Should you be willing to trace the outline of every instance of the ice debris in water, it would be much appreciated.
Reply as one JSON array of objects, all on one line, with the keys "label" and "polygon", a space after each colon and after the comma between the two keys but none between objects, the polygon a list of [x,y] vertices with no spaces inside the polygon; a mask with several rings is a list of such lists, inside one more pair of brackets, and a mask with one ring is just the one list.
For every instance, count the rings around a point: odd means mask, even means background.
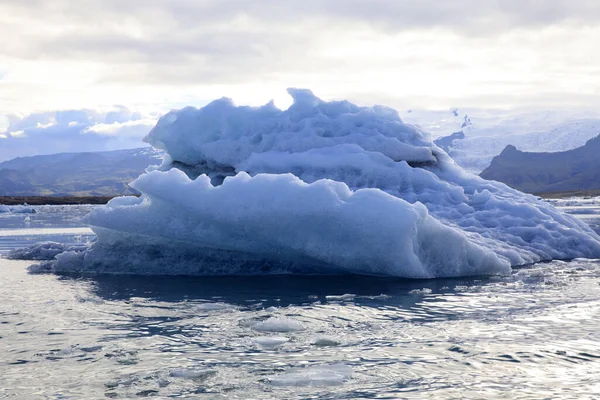
[{"label": "ice debris in water", "polygon": [[414,289],[409,291],[409,294],[418,295],[424,295],[432,293],[432,289],[430,288],[423,288],[421,289]]},{"label": "ice debris in water", "polygon": [[305,326],[299,321],[290,318],[280,317],[271,317],[264,321],[257,323],[252,328],[257,331],[268,332],[293,332],[305,330]]},{"label": "ice debris in water", "polygon": [[25,203],[26,204],[12,206],[0,205],[0,213],[4,213],[25,214],[35,214],[36,212],[35,208],[34,208],[30,206]]},{"label": "ice debris in water", "polygon": [[46,242],[39,242],[25,248],[11,250],[7,255],[7,259],[20,260],[53,260],[55,256],[66,251],[80,252],[85,250],[89,247],[84,244],[70,245],[48,241]]},{"label": "ice debris in water", "polygon": [[167,153],[161,166],[140,176],[130,185],[143,194],[140,198],[120,197],[91,212],[87,220],[99,238],[85,253],[64,252],[44,270],[101,273],[216,275],[220,274],[327,273],[351,273],[423,278],[508,274],[513,266],[545,260],[600,256],[600,238],[586,224],[555,209],[552,205],[493,181],[488,181],[464,171],[419,128],[403,123],[395,110],[383,106],[361,107],[346,101],[322,101],[307,90],[289,89],[295,103],[287,110],[279,110],[271,103],[261,107],[237,107],[228,99],[217,100],[200,109],[190,107],[164,115],[144,140]]},{"label": "ice debris in water", "polygon": [[356,297],[356,295],[352,294],[344,294],[342,295],[327,295],[326,298],[327,301],[351,301],[355,299]]},{"label": "ice debris in water", "polygon": [[304,368],[299,368],[286,373],[269,378],[270,383],[275,386],[334,386],[339,385],[348,380],[352,377],[352,367],[342,364],[332,364],[334,365],[316,366],[312,366]]},{"label": "ice debris in water", "polygon": [[266,348],[274,348],[282,345],[290,341],[288,338],[279,336],[258,336],[260,337],[255,337],[251,339],[252,343],[253,343]]}]

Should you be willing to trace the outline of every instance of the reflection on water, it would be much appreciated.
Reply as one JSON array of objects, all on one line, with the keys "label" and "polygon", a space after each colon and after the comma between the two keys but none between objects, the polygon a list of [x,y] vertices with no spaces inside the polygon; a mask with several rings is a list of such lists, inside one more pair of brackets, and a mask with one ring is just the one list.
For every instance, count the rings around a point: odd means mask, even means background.
[{"label": "reflection on water", "polygon": [[414,281],[358,277],[221,277],[217,278],[137,277],[63,277],[24,274],[24,262],[3,260],[0,287],[0,350],[3,375],[0,396],[36,394],[50,398],[133,398],[146,396],[212,398],[421,398],[428,396],[439,398],[583,398],[600,393],[600,334],[597,321],[600,316],[600,261],[553,262],[517,271],[509,278]]}]

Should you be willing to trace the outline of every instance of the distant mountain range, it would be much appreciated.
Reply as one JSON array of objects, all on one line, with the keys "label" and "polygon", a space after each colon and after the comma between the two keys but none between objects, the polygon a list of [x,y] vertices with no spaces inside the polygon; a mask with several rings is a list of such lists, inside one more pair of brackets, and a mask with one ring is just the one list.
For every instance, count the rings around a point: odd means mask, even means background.
[{"label": "distant mountain range", "polygon": [[136,193],[127,184],[136,178],[150,165],[160,164],[162,159],[162,153],[150,147],[134,149],[101,152],[67,153],[26,157],[22,157],[0,163],[0,196],[111,196]]},{"label": "distant mountain range", "polygon": [[582,146],[590,139],[600,134],[600,119],[597,112],[563,113],[549,111],[520,114],[508,111],[504,112],[497,110],[491,113],[480,110],[461,110],[453,109],[444,113],[436,112],[411,112],[402,118],[422,126],[425,130],[431,132],[436,144],[444,149],[460,166],[473,173],[479,173],[489,166],[492,158],[496,156],[509,144],[523,151],[538,152],[556,152],[570,150]]},{"label": "distant mountain range", "polygon": [[590,190],[600,190],[600,135],[586,142],[584,146],[571,150],[552,153],[540,153],[524,152],[511,145],[507,146],[501,153],[492,160],[491,165],[479,175],[486,179],[501,181],[512,187],[522,191],[531,193],[560,192]]}]

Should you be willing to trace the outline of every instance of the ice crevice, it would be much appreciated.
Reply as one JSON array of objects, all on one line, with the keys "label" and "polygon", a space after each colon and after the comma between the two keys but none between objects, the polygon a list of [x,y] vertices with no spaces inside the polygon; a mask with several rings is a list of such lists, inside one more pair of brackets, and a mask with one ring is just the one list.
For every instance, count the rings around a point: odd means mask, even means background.
[{"label": "ice crevice", "polygon": [[59,254],[45,269],[58,272],[177,274],[344,273],[383,275],[411,278],[426,278],[509,273],[512,266],[544,260],[600,256],[600,238],[582,222],[531,196],[465,172],[419,128],[403,123],[395,110],[383,106],[361,107],[346,101],[323,101],[306,89],[289,89],[295,103],[287,110],[278,110],[272,102],[260,107],[235,106],[230,99],[219,99],[202,108],[189,107],[164,115],[144,140],[167,153],[161,166],[142,175],[130,185],[143,194],[141,198],[118,197],[89,215],[86,219],[99,238],[88,251]]}]

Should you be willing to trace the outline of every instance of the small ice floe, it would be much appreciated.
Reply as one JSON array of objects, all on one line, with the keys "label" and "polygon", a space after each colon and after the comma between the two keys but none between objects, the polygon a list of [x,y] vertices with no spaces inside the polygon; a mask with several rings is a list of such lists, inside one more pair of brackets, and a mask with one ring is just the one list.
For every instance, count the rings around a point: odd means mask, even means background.
[{"label": "small ice floe", "polygon": [[351,301],[355,299],[356,297],[356,295],[352,294],[344,294],[342,295],[327,295],[326,298],[327,301]]},{"label": "small ice floe", "polygon": [[35,260],[46,261],[53,260],[56,255],[69,251],[78,252],[82,252],[88,248],[86,244],[72,245],[49,241],[44,242],[39,242],[25,248],[11,250],[7,256],[8,259],[17,260]]},{"label": "small ice floe", "polygon": [[0,213],[5,213],[26,214],[35,214],[36,210],[32,207],[25,203],[22,205],[8,206],[4,205],[0,205]]},{"label": "small ice floe", "polygon": [[46,261],[38,264],[33,264],[28,267],[27,266],[27,271],[32,274],[43,274],[52,273],[52,271],[53,263],[50,261]]},{"label": "small ice floe", "polygon": [[409,290],[409,294],[414,295],[421,295],[428,294],[432,293],[432,289],[428,288],[423,288],[421,289],[414,289],[410,291]]},{"label": "small ice floe", "polygon": [[253,343],[265,348],[273,348],[278,347],[290,341],[290,339],[285,337],[279,336],[258,336],[260,337],[255,337],[251,339],[252,343]]},{"label": "small ice floe", "polygon": [[32,207],[30,206],[26,203],[22,204],[24,205],[20,205],[12,206],[8,207],[9,212],[17,214],[35,214],[36,210]]},{"label": "small ice floe", "polygon": [[341,385],[352,377],[352,371],[351,367],[343,364],[333,364],[335,365],[313,366],[295,369],[283,374],[277,375],[269,378],[269,382],[275,386],[334,386]]},{"label": "small ice floe", "polygon": [[299,321],[290,318],[278,317],[271,317],[264,321],[255,324],[253,327],[254,330],[264,332],[292,332],[301,331],[306,329],[304,325]]},{"label": "small ice floe", "polygon": [[335,339],[330,337],[323,336],[315,339],[313,343],[313,345],[320,347],[331,347],[338,346],[342,343],[341,342]]},{"label": "small ice floe", "polygon": [[216,370],[207,369],[185,368],[178,368],[170,370],[170,376],[174,378],[191,379],[205,379],[216,374]]},{"label": "small ice floe", "polygon": [[381,293],[383,294],[371,296],[364,296],[364,298],[371,300],[388,300],[392,298],[392,296],[388,295]]}]

